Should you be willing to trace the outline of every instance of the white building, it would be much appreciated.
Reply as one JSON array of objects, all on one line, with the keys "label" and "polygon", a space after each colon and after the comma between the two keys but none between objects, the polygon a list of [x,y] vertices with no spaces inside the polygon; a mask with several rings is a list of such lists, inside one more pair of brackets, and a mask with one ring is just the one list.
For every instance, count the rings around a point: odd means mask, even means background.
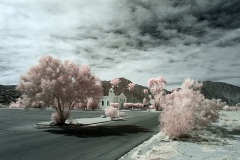
[{"label": "white building", "polygon": [[116,96],[115,95],[113,88],[112,87],[109,91],[108,96],[104,96],[100,99],[99,103],[99,107],[104,110],[105,109],[110,106],[111,103],[118,103],[120,104],[120,108],[122,108],[124,103],[127,103],[127,98],[122,92],[120,95]]}]

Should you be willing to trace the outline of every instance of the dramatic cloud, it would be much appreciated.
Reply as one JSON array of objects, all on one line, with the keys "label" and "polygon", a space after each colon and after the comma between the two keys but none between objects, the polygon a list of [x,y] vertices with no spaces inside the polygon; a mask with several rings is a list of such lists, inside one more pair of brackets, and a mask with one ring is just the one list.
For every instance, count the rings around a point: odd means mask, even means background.
[{"label": "dramatic cloud", "polygon": [[138,84],[146,85],[149,78],[163,75],[167,80],[170,88],[179,86],[185,78],[189,77],[194,79],[203,80],[222,81],[240,86],[239,64],[240,52],[240,4],[239,0],[218,0],[214,1],[204,0],[125,0],[121,1],[113,0],[74,0],[70,1],[46,0],[38,0],[34,1],[30,0],[19,1],[15,0],[2,0],[0,4],[0,36],[1,40],[0,47],[0,84],[17,84],[19,80],[20,75],[25,73],[29,67],[35,64],[41,56],[49,54],[64,59],[70,59],[79,64],[90,64],[95,74],[99,76],[102,80],[110,80],[117,77],[124,77]]}]

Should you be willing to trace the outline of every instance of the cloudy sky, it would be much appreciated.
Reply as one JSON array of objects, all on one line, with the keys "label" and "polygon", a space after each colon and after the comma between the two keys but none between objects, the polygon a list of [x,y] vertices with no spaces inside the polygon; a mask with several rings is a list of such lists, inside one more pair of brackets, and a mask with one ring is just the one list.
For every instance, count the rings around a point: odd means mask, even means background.
[{"label": "cloudy sky", "polygon": [[168,83],[168,88],[179,87],[185,78],[191,78],[203,81],[203,80],[220,81],[240,86],[240,0],[234,0],[123,0],[73,0],[69,1],[49,0],[0,0],[0,84],[18,84],[20,75],[26,73],[29,67],[36,64],[40,57],[47,55],[52,55],[61,59],[69,59],[74,61],[78,64],[89,64],[93,72],[103,80],[110,80],[117,77],[124,77],[138,84],[146,86],[149,78],[156,77],[161,75],[165,77]]}]

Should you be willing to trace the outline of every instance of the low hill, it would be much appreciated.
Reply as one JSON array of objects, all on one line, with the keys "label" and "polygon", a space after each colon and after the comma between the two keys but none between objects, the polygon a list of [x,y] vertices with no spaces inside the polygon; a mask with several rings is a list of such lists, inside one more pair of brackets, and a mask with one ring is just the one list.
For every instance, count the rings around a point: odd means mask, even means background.
[{"label": "low hill", "polygon": [[21,96],[21,93],[19,91],[15,90],[16,86],[14,85],[0,85],[0,103],[3,104],[9,104],[13,101],[14,101]]}]

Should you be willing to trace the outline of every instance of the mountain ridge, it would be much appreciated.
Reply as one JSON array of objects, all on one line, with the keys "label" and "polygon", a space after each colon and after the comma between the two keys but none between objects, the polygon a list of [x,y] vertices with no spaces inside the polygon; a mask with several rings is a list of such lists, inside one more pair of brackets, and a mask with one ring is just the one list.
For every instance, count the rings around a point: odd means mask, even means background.
[{"label": "mountain ridge", "polygon": [[[240,87],[226,83],[222,82],[203,81],[203,86],[201,90],[201,93],[208,99],[221,99],[222,102],[226,102],[226,104],[231,105],[235,105],[240,102]],[[117,90],[118,95],[122,93],[123,92],[127,98],[128,102],[138,103],[139,101],[141,104],[146,95],[144,94],[143,90],[149,88],[144,86],[136,84],[136,85],[133,92],[132,93],[127,89],[128,84],[133,82],[123,77],[120,77],[119,80],[121,81]],[[15,100],[16,99],[22,95],[19,91],[15,90],[16,85],[0,85],[0,103],[4,104],[8,104]],[[107,96],[109,91],[112,86],[111,87],[110,81],[101,81],[102,83],[104,96]],[[169,91],[167,91],[167,93],[172,93]],[[133,93],[133,102],[132,99],[132,94]]]}]

